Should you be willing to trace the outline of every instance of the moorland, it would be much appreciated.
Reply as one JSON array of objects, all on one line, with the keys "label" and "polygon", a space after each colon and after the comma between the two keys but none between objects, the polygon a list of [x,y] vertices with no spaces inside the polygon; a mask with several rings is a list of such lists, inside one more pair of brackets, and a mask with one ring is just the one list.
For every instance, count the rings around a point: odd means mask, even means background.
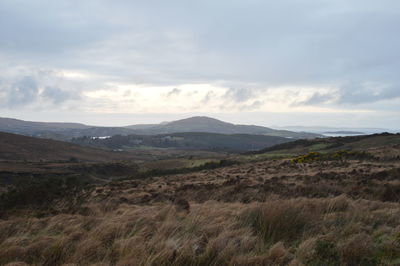
[{"label": "moorland", "polygon": [[265,145],[263,149],[229,150],[222,148],[211,149],[206,146],[186,147],[181,146],[167,147],[151,145],[136,147],[127,147],[126,140],[138,138],[119,136],[119,147],[107,145],[114,137],[103,139],[87,138],[85,145],[6,133],[1,133],[0,139],[0,265],[253,265],[400,265],[400,134],[381,134],[347,137],[300,139]]}]

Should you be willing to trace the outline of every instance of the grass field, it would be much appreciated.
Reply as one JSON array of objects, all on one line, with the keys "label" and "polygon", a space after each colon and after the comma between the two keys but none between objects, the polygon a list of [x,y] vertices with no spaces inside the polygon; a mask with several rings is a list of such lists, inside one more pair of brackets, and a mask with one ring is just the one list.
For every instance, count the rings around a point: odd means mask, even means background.
[{"label": "grass field", "polygon": [[43,184],[36,182],[13,192],[3,194],[0,203],[0,265],[177,265],[392,265],[400,265],[400,146],[390,140],[389,145],[375,139],[368,149],[348,151],[336,150],[301,154],[287,154],[273,153],[238,155],[230,157],[242,160],[215,164],[178,174],[173,173],[174,167],[195,164],[202,166],[206,159],[185,159],[148,162],[146,167],[158,170],[159,175],[133,176],[124,180],[100,183],[82,187],[78,183],[70,182],[59,183],[49,180]]}]

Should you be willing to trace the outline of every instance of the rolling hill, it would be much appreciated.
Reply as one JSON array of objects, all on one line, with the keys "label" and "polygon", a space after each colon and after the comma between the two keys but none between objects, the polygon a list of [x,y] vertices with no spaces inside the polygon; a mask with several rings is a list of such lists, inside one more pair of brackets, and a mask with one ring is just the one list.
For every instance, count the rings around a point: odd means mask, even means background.
[{"label": "rolling hill", "polygon": [[293,131],[298,132],[308,132],[320,134],[331,133],[333,132],[337,134],[347,135],[348,134],[350,135],[354,133],[355,134],[376,134],[385,132],[394,133],[398,131],[393,129],[392,130],[385,128],[377,128],[355,127],[338,127],[318,126],[288,126],[284,127],[273,127],[277,129]]},{"label": "rolling hill", "polygon": [[185,150],[202,150],[226,152],[240,152],[256,150],[274,145],[288,142],[293,140],[287,138],[263,135],[237,134],[224,134],[200,132],[187,132],[185,133],[177,133],[157,135],[133,135],[123,136],[119,135],[104,139],[95,139],[87,137],[83,137],[74,139],[72,141],[77,144],[102,148],[128,150],[145,146],[151,148],[169,148]]},{"label": "rolling hill", "polygon": [[72,123],[50,122],[34,122],[15,119],[9,118],[0,118],[0,130],[5,132],[11,131],[15,133],[24,134],[29,134],[30,132],[43,131],[62,131],[70,129],[83,129],[91,127],[89,126],[78,123]]},{"label": "rolling hill", "polygon": [[101,162],[132,159],[132,155],[126,153],[107,151],[99,149],[84,147],[74,144],[54,140],[37,138],[2,132],[0,132],[0,160],[8,160],[45,161],[70,160],[74,161]]},{"label": "rolling hill", "polygon": [[310,140],[297,140],[289,143],[285,143],[263,149],[255,152],[250,152],[253,154],[267,154],[265,153],[274,154],[303,154],[309,152],[320,152],[324,153],[328,152],[332,152],[340,150],[362,151],[369,150],[375,150],[375,152],[388,155],[390,154],[388,147],[392,146],[396,147],[400,147],[400,134],[383,133],[379,134],[365,135],[358,136],[338,137],[322,138]]},{"label": "rolling hill", "polygon": [[[323,145],[341,144],[347,147],[351,145],[363,152],[371,153],[371,147],[380,147],[386,153],[392,153],[390,159],[372,156],[345,160],[329,157],[317,161],[299,162],[288,158],[259,160],[254,162],[224,164],[216,168],[198,168],[189,172],[153,171],[154,175],[145,176],[138,171],[121,179],[82,186],[70,178],[54,180],[53,173],[47,178],[27,178],[23,185],[10,186],[2,193],[0,184],[0,265],[234,265],[399,265],[400,257],[399,229],[400,225],[400,152],[399,135],[383,135],[358,138],[329,138],[325,142],[309,141],[288,143],[270,149],[275,150],[308,147],[324,150]],[[100,167],[96,165],[82,168],[90,173]]]},{"label": "rolling hill", "polygon": [[186,132],[201,132],[225,134],[241,134],[262,135],[275,136],[299,139],[304,138],[312,138],[321,137],[321,135],[312,133],[300,132],[295,132],[284,130],[277,130],[266,127],[253,125],[238,125],[222,121],[208,117],[197,116],[161,124],[157,125],[142,125],[141,129],[134,125],[126,128],[135,129],[137,133],[154,135],[159,134],[166,134]]},{"label": "rolling hill", "polygon": [[284,130],[277,130],[261,126],[247,125],[237,125],[221,121],[213,118],[205,117],[193,117],[166,123],[154,124],[141,124],[124,127],[108,127],[92,126],[75,123],[56,123],[34,122],[20,120],[8,118],[0,118],[0,131],[38,137],[67,141],[73,138],[87,136],[94,137],[137,134],[138,135],[155,135],[176,133],[189,132],[201,132],[225,134],[242,134],[261,135],[276,136],[297,139],[322,137],[318,134],[302,132],[295,132]]}]

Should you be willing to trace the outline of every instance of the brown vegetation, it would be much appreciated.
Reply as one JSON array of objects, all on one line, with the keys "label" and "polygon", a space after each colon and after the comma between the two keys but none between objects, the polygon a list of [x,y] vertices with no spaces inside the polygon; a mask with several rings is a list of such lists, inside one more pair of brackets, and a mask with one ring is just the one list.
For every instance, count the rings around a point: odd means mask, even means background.
[{"label": "brown vegetation", "polygon": [[[270,160],[182,174],[112,182],[96,186],[81,195],[84,199],[81,203],[57,212],[38,215],[31,208],[22,213],[10,212],[0,221],[0,265],[65,265],[303,265],[400,265],[400,161],[395,159],[385,160],[374,156],[361,159],[347,158],[340,160],[312,160],[305,162],[293,162],[289,160]],[[392,149],[388,153],[398,156],[400,151]]]},{"label": "brown vegetation", "polygon": [[137,205],[121,204],[110,207],[107,202],[90,205],[90,213],[86,215],[61,214],[45,218],[16,218],[0,222],[0,265],[18,261],[38,265],[86,265],[90,264],[103,265],[280,265],[288,264],[297,265],[375,265],[394,263],[400,258],[400,210],[398,204],[359,200],[355,201],[343,196],[330,199],[303,199],[283,200],[271,199],[263,203],[228,203],[209,201],[202,204],[193,203],[190,212],[178,212],[171,204]]},{"label": "brown vegetation", "polygon": [[20,160],[37,161],[80,161],[103,162],[117,160],[133,159],[133,155],[127,153],[115,152],[81,146],[69,143],[47,139],[43,139],[31,137],[8,133],[0,132],[0,161]]}]

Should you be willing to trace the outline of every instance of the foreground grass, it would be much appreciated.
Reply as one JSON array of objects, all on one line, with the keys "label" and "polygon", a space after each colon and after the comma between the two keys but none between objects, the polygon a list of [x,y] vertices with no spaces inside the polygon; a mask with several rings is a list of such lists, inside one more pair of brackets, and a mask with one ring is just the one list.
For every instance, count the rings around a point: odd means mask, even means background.
[{"label": "foreground grass", "polygon": [[[290,159],[258,160],[251,162],[232,160],[223,160],[189,168],[156,170],[132,176],[129,180],[111,182],[88,187],[67,178],[61,182],[54,180],[46,180],[18,185],[0,197],[0,265],[171,265],[394,265],[400,265],[400,156],[400,146],[372,151],[374,156],[359,152],[337,151],[333,153],[308,153]],[[386,156],[379,156],[381,150]]]},{"label": "foreground grass", "polygon": [[0,221],[0,265],[11,263],[43,265],[219,265],[398,265],[400,261],[400,204],[361,200],[351,200],[344,196],[329,199],[307,199],[301,198],[285,200],[271,198],[262,203],[227,203],[208,201],[202,204],[192,203],[188,212],[181,211],[172,204],[160,203],[146,206],[119,204],[111,200],[85,206],[85,215],[77,214],[61,214],[44,218],[14,218]]}]

